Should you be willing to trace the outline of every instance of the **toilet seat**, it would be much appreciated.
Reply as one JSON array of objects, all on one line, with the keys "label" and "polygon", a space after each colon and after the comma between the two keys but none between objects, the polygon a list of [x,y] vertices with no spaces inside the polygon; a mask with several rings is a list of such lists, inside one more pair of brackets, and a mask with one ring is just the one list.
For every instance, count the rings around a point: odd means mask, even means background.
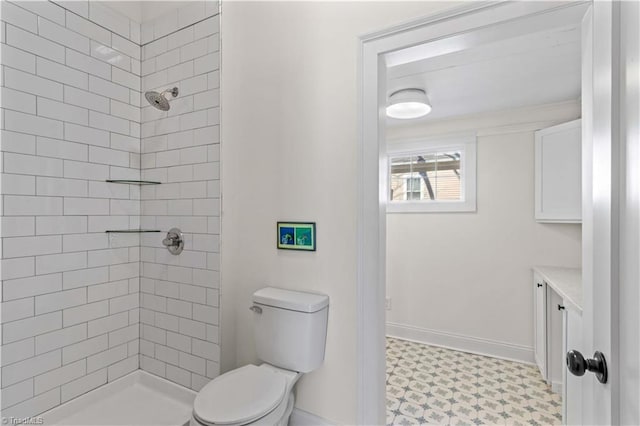
[{"label": "toilet seat", "polygon": [[197,421],[205,425],[244,425],[255,421],[267,415],[279,406],[285,398],[288,389],[286,377],[272,368],[262,366],[248,365],[226,373],[211,381],[200,391],[195,400],[193,414]]}]

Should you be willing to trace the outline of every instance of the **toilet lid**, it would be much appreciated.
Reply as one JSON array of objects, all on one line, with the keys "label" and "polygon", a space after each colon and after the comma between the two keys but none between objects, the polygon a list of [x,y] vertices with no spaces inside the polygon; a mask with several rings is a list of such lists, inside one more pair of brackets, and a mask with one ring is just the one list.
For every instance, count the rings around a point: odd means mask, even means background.
[{"label": "toilet lid", "polygon": [[276,408],[283,399],[286,389],[286,380],[284,376],[270,369],[258,367],[252,364],[247,366],[231,371],[215,379],[202,388],[194,401],[194,413],[197,418],[208,424],[246,424],[264,416]]}]

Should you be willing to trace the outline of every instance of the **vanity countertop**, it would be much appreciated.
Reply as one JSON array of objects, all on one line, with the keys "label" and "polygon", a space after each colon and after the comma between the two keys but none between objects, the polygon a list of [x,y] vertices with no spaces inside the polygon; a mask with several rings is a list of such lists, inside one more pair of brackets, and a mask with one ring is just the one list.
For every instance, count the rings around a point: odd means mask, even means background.
[{"label": "vanity countertop", "polygon": [[540,274],[547,284],[567,303],[578,312],[582,313],[582,277],[580,268],[572,268],[548,266],[534,266],[533,270]]}]

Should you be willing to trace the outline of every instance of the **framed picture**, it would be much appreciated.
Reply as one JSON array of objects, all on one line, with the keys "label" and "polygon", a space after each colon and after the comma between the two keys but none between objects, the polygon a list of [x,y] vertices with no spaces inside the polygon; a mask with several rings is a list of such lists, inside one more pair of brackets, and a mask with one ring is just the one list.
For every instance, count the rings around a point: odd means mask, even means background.
[{"label": "framed picture", "polygon": [[278,236],[277,247],[281,249],[312,251],[316,251],[316,226],[315,222],[277,222],[277,238]]}]

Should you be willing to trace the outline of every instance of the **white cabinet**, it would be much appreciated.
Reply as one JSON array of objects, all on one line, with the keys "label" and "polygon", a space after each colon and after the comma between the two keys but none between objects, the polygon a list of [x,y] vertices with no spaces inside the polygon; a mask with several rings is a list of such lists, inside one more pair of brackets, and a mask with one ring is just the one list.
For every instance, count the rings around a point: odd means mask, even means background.
[{"label": "white cabinet", "polygon": [[534,353],[535,361],[544,379],[546,379],[547,375],[547,361],[546,338],[546,305],[547,297],[546,295],[547,287],[544,281],[540,275],[534,272],[533,287],[534,313]]},{"label": "white cabinet", "polygon": [[562,298],[552,287],[548,285],[547,290],[547,319],[546,338],[547,360],[547,374],[546,381],[551,387],[554,393],[562,394],[564,369],[566,369],[563,350],[564,346],[563,313],[566,309]]},{"label": "white cabinet", "polygon": [[534,358],[543,378],[552,388],[555,393],[562,393],[564,363],[564,335],[563,316],[562,312],[564,308],[562,299],[540,275],[534,272],[533,278],[534,320]]},{"label": "white cabinet", "polygon": [[[583,377],[577,377],[568,372],[567,368],[563,368],[563,375],[563,424],[568,425],[582,425],[582,390],[581,381],[586,379]],[[572,349],[583,351],[582,344],[582,317],[580,313],[572,309],[565,309],[563,313],[564,341],[563,354]]]},{"label": "white cabinet", "polygon": [[582,425],[582,400],[581,381],[586,379],[569,374],[565,362],[567,350],[575,349],[585,353],[582,344],[581,292],[575,288],[580,285],[581,280],[578,269],[545,267],[536,267],[533,272],[534,330],[534,355],[536,363],[544,380],[551,385],[553,391],[562,394],[563,409],[563,424],[570,425]]},{"label": "white cabinet", "polygon": [[540,222],[581,223],[581,168],[581,119],[576,120],[540,130],[535,133],[535,219]]}]

